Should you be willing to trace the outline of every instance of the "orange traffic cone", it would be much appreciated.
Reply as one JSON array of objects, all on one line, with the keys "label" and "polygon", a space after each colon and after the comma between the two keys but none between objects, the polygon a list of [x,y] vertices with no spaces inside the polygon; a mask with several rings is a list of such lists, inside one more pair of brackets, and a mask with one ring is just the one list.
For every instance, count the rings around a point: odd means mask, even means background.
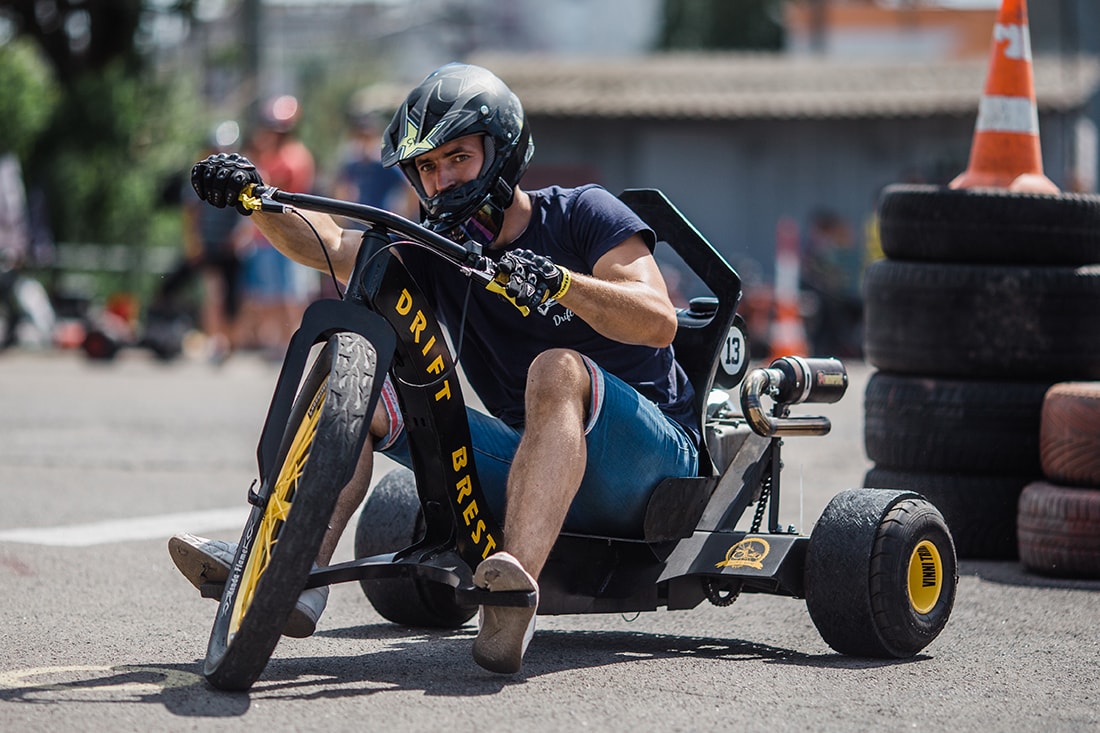
[{"label": "orange traffic cone", "polygon": [[772,360],[784,356],[793,355],[808,356],[809,349],[800,307],[799,294],[800,261],[797,223],[785,217],[777,224],[775,285],[774,294],[774,314],[769,336],[769,355]]},{"label": "orange traffic cone", "polygon": [[1003,0],[994,31],[989,73],[979,109],[968,168],[949,184],[950,188],[999,188],[1017,192],[1058,194],[1060,190],[1043,174],[1037,108],[1035,99],[1031,49],[1027,17],[1026,0]]}]

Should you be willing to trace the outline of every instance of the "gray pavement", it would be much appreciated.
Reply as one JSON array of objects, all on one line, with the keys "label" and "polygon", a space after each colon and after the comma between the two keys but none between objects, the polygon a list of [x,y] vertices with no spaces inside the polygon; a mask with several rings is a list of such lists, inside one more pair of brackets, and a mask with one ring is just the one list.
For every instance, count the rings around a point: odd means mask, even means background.
[{"label": "gray pavement", "polygon": [[[165,548],[168,535],[182,530],[235,540],[255,465],[255,444],[278,369],[247,355],[217,368],[196,362],[157,363],[141,352],[128,352],[114,365],[89,364],[76,354],[0,353],[0,630],[0,731],[111,730],[531,730],[910,730],[995,731],[1100,729],[1100,647],[1096,634],[1100,582],[1050,580],[1027,574],[1015,563],[962,562],[955,613],[942,635],[912,661],[873,661],[839,657],[822,642],[800,600],[759,595],[744,596],[731,607],[641,614],[541,618],[521,675],[506,678],[481,671],[470,658],[473,623],[454,633],[410,631],[382,622],[354,583],[335,587],[317,636],[282,640],[262,679],[246,695],[215,692],[198,676],[214,608],[175,572]],[[788,439],[785,455],[783,520],[808,530],[833,493],[860,484],[868,464],[862,450],[862,391],[870,369],[856,364],[848,396],[837,405],[807,407],[831,418],[835,429],[827,437]],[[344,542],[336,559],[351,559],[350,542]]]}]

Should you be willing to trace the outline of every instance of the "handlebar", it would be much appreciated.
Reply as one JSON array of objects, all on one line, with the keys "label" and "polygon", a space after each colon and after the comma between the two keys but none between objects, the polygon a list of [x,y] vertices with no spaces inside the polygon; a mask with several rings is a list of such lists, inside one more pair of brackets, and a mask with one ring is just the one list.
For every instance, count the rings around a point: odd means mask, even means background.
[{"label": "handlebar", "polygon": [[244,207],[253,211],[263,211],[273,213],[287,213],[288,206],[355,219],[371,225],[377,225],[428,246],[457,264],[471,266],[480,266],[483,258],[480,244],[472,241],[461,245],[399,215],[373,206],[308,194],[287,192],[271,186],[261,186],[252,184],[241,193],[241,202]]},{"label": "handlebar", "polygon": [[[293,207],[357,220],[383,229],[424,245],[453,263],[466,275],[482,283],[488,291],[498,294],[513,304],[525,316],[529,315],[531,308],[518,304],[506,291],[507,275],[500,273],[494,262],[482,254],[482,246],[473,240],[459,244],[419,224],[386,210],[373,206],[308,194],[288,192],[275,187],[251,184],[240,193],[240,202],[246,209],[271,213],[288,213]],[[547,301],[540,309],[549,306]]]}]

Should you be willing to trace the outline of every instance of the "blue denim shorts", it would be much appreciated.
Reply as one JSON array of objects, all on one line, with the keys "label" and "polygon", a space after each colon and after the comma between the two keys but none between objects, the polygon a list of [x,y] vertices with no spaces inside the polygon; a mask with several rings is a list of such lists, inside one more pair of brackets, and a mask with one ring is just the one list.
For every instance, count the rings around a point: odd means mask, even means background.
[{"label": "blue denim shorts", "polygon": [[[642,537],[647,503],[654,487],[665,477],[698,475],[698,453],[695,444],[681,426],[664,415],[656,405],[639,394],[634,388],[585,359],[592,382],[593,407],[585,427],[587,464],[581,485],[567,515],[563,529],[570,532],[630,538]],[[477,472],[487,499],[497,517],[506,516],[505,498],[508,472],[523,432],[472,408],[467,408]],[[411,467],[408,444],[403,430],[383,442],[383,453],[400,464]]]}]

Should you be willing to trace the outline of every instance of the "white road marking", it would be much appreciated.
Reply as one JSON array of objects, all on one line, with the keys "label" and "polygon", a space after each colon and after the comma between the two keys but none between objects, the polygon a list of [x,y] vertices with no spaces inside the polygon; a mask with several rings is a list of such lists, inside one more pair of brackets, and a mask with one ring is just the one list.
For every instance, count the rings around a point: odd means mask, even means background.
[{"label": "white road marking", "polygon": [[[194,686],[202,683],[202,678],[194,673],[166,668],[131,665],[121,665],[113,667],[82,665],[72,665],[5,671],[0,671],[0,689],[19,690],[23,692],[44,691],[62,692],[67,691],[84,693],[91,692],[127,693],[131,695],[146,695],[163,693],[167,689]],[[121,680],[136,675],[155,675],[162,679],[145,682]],[[61,678],[65,681],[49,682],[45,681],[37,682],[31,680],[35,677]],[[102,684],[96,684],[96,675],[101,676]]]},{"label": "white road marking", "polygon": [[11,542],[62,547],[84,547],[94,545],[130,541],[166,538],[180,532],[205,532],[243,527],[249,511],[248,505],[224,509],[167,514],[97,522],[78,525],[0,530],[0,542]]}]

